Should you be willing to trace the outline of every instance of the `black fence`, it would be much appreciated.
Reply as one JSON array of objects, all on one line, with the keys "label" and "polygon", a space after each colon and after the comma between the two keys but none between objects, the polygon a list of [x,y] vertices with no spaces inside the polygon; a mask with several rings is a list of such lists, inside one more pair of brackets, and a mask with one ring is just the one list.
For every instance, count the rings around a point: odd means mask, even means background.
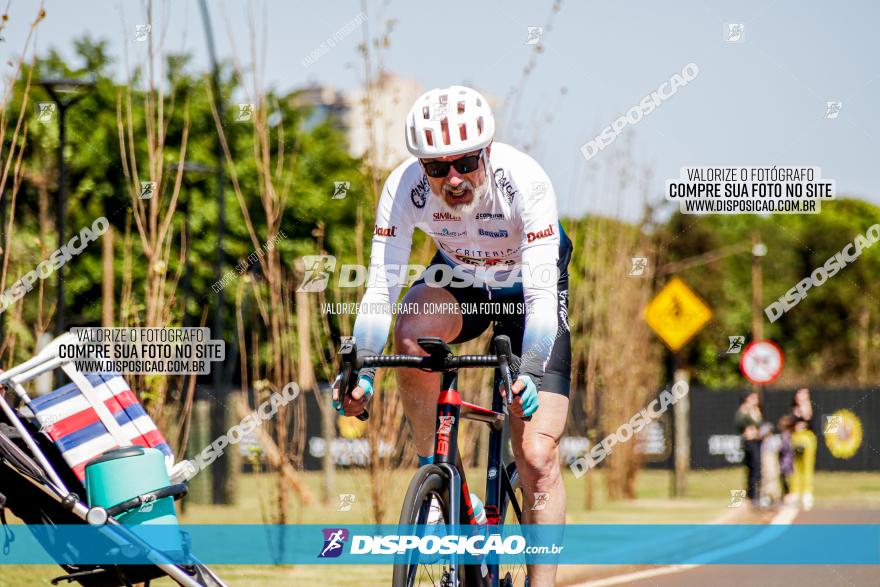
[{"label": "black fence", "polygon": [[[880,419],[880,392],[870,388],[830,389],[810,388],[814,411],[812,425],[818,441],[816,466],[817,470],[856,471],[880,470],[880,428],[876,425]],[[715,391],[692,387],[690,391],[691,465],[692,469],[711,469],[731,466],[742,462],[742,452],[739,435],[734,424],[734,416],[744,390]],[[763,395],[763,412],[765,420],[775,424],[780,417],[790,412],[795,389],[785,390],[766,390]],[[861,427],[861,441],[857,442],[858,432],[857,427]],[[829,446],[834,448],[837,455],[833,454]]]},{"label": "black fence", "polygon": [[[814,411],[812,426],[818,440],[816,469],[842,471],[880,471],[880,392],[870,388],[834,389],[811,388]],[[690,403],[691,469],[713,469],[738,465],[742,462],[742,447],[733,419],[743,390],[709,390],[693,386],[689,393]],[[647,468],[672,469],[673,408],[671,407],[662,417],[645,428],[636,438]],[[307,444],[302,464],[306,470],[319,470],[326,447],[321,431],[321,414],[313,394],[306,394]],[[369,457],[368,440],[360,435],[350,435],[337,428],[331,451],[338,467],[361,467],[366,465]],[[570,419],[569,433],[563,438],[561,449],[563,460],[568,463],[589,450],[590,444],[579,430],[584,430],[583,418],[573,414]],[[790,412],[794,390],[765,390],[763,412],[766,420],[775,424],[781,416]],[[861,442],[853,442],[856,432],[853,428],[856,421],[861,429]],[[832,432],[831,445],[837,443],[835,456],[829,448],[826,430]],[[387,454],[396,450],[391,447],[379,447],[380,451]]]}]

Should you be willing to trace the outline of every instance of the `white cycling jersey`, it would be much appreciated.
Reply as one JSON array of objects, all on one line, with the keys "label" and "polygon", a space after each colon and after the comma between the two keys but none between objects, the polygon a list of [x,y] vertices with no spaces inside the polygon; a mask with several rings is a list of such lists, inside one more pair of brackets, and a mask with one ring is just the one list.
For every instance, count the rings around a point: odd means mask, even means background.
[{"label": "white cycling jersey", "polygon": [[354,331],[359,350],[369,354],[380,354],[384,348],[392,319],[390,308],[398,299],[402,285],[398,279],[398,268],[409,261],[413,232],[417,228],[431,236],[443,258],[456,274],[473,276],[491,274],[496,282],[509,283],[511,270],[516,283],[503,289],[522,287],[525,309],[521,372],[531,374],[539,383],[557,331],[557,287],[560,231],[555,194],[549,177],[534,159],[510,146],[494,142],[489,159],[490,189],[471,212],[461,213],[448,206],[430,191],[428,181],[417,159],[409,158],[393,171],[385,183],[378,207],[372,243],[369,285],[362,300]]}]

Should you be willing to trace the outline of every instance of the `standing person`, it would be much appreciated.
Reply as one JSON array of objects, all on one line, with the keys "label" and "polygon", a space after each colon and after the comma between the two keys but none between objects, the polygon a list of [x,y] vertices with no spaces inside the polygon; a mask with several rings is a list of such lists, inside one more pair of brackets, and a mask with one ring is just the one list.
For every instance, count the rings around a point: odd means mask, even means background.
[{"label": "standing person", "polygon": [[[377,211],[371,253],[370,279],[353,329],[360,355],[379,355],[384,349],[392,321],[390,307],[398,301],[402,286],[395,273],[408,262],[415,228],[427,233],[438,247],[430,266],[405,294],[403,307],[432,308],[431,312],[399,313],[393,333],[395,353],[425,356],[418,337],[438,337],[451,344],[475,339],[492,325],[496,334],[508,334],[515,354],[523,358],[512,391],[511,444],[523,487],[523,523],[564,525],[566,506],[559,456],[559,444],[568,416],[571,355],[568,315],[568,264],[573,248],[559,221],[555,193],[549,178],[538,162],[511,146],[493,142],[495,122],[487,100],[475,90],[460,86],[432,90],[419,97],[407,116],[405,130],[407,149],[414,155],[392,171],[383,188]],[[420,466],[433,462],[436,409],[441,375],[414,369],[396,369],[398,387]],[[338,383],[333,386],[337,410],[351,417],[362,413],[373,394],[374,369],[361,369],[356,388],[347,397],[339,398]],[[528,574],[531,587],[555,585],[556,565],[529,565]],[[534,508],[538,493],[546,506]]]},{"label": "standing person", "polygon": [[783,497],[781,479],[781,455],[782,441],[779,433],[774,432],[771,423],[765,422],[761,427],[762,442],[761,447],[761,501],[762,507],[777,506]]},{"label": "standing person", "polygon": [[755,507],[759,507],[761,470],[761,440],[760,429],[763,419],[759,403],[759,398],[757,392],[751,391],[744,396],[735,417],[735,423],[742,439],[744,451],[744,460],[747,470],[747,496]]},{"label": "standing person", "polygon": [[794,420],[794,431],[792,435],[792,445],[795,452],[792,482],[792,492],[796,501],[800,503],[805,510],[811,510],[814,502],[813,489],[813,482],[817,445],[817,439],[812,427],[813,409],[809,388],[802,388],[796,391],[792,404],[791,416]]},{"label": "standing person", "polygon": [[791,503],[791,479],[793,471],[794,455],[792,444],[792,433],[794,425],[794,418],[790,415],[783,415],[778,422],[779,436],[781,441],[779,455],[783,500],[786,504]]}]

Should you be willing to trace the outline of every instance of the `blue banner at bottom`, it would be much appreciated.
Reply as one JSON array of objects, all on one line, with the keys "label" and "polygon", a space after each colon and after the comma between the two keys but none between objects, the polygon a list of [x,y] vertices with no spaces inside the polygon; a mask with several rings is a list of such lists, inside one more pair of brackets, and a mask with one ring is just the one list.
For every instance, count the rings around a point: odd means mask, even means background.
[{"label": "blue banner at bottom", "polygon": [[453,557],[460,564],[478,563],[644,564],[880,564],[880,525],[828,525],[631,525],[505,526],[285,525],[155,525],[118,528],[81,526],[8,526],[10,532],[0,555],[0,564],[153,564],[160,562],[189,563],[190,554],[205,564],[392,564],[406,562],[434,563]]}]

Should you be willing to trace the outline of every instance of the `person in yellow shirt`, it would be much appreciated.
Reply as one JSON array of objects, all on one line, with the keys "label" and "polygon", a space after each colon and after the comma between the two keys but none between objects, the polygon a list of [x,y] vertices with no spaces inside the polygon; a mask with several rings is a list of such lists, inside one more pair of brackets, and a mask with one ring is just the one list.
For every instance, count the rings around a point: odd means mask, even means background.
[{"label": "person in yellow shirt", "polygon": [[794,450],[794,469],[792,477],[792,492],[795,503],[800,503],[804,510],[811,510],[814,502],[813,489],[813,483],[817,446],[817,438],[812,428],[813,408],[809,388],[800,388],[795,394],[793,401],[791,414],[794,419],[794,431],[791,438],[792,446]]}]

